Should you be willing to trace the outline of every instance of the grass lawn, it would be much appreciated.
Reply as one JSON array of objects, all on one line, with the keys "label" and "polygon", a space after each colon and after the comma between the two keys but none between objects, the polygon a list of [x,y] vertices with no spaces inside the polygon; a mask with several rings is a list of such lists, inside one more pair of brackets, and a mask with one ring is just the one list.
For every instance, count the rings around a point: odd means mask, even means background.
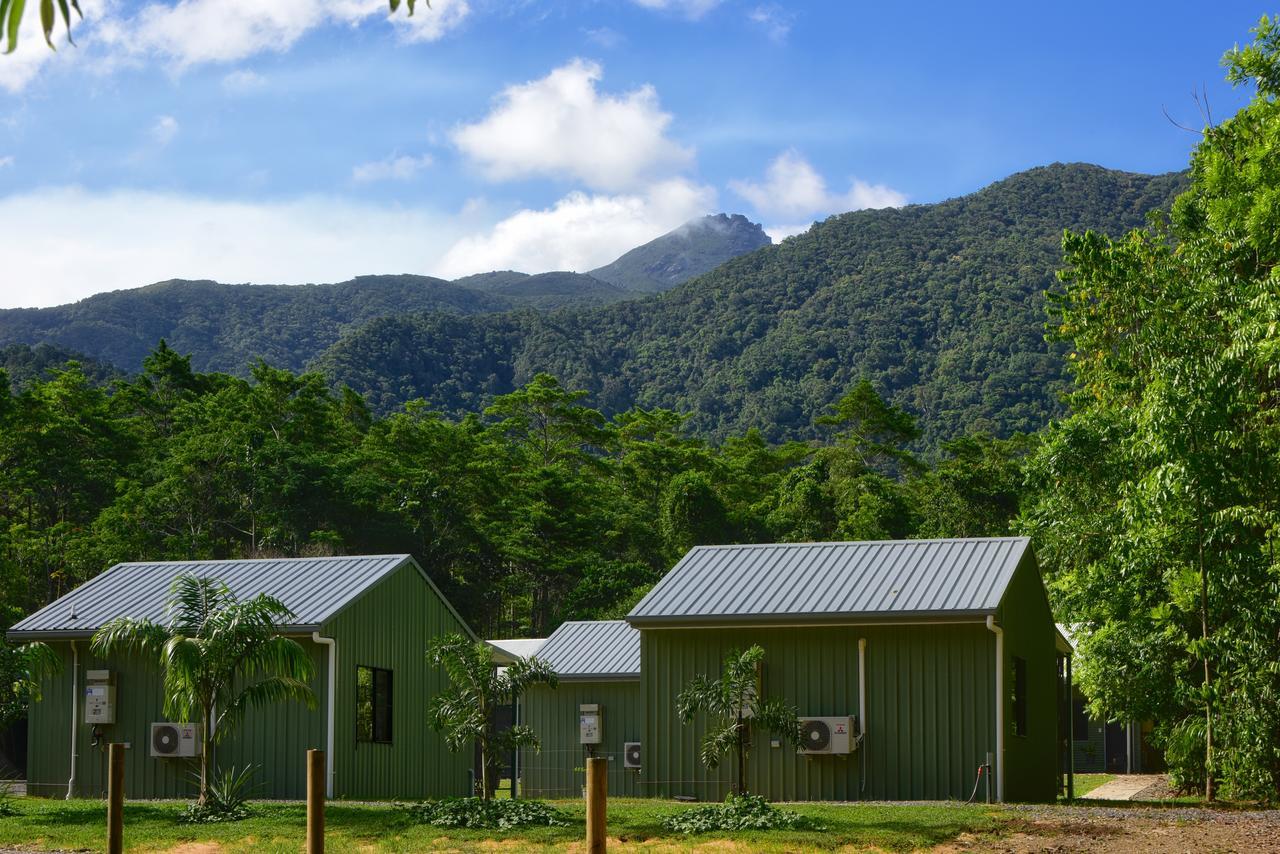
[{"label": "grass lawn", "polygon": [[1090,774],[1074,774],[1074,793],[1077,798],[1087,797],[1088,793],[1106,783],[1115,779],[1117,775],[1101,773],[1094,773]]},{"label": "grass lawn", "polygon": [[[672,802],[621,798],[610,800],[608,832],[612,842],[645,843],[646,850],[684,850],[716,840],[734,840],[739,846],[718,844],[715,850],[786,851],[842,848],[908,851],[945,842],[963,833],[997,831],[1008,818],[999,808],[953,804],[925,805],[863,805],[799,804],[793,808],[826,824],[826,831],[783,831],[724,833],[687,837],[669,834],[661,828],[661,817],[689,806]],[[326,849],[333,852],[360,851],[452,850],[495,847],[515,851],[551,850],[582,842],[585,834],[585,808],[581,800],[552,802],[571,817],[570,827],[496,831],[449,829],[412,824],[389,806],[330,804],[327,810]],[[189,854],[217,852],[298,852],[305,837],[305,806],[293,803],[255,803],[252,818],[231,824],[200,826],[180,825],[174,818],[184,804],[174,802],[138,802],[125,805],[125,846],[128,851],[164,851],[195,843],[214,843],[184,849]],[[105,844],[105,803],[94,800],[56,801],[21,797],[13,802],[19,814],[0,818],[0,848],[11,847],[102,851]]]}]

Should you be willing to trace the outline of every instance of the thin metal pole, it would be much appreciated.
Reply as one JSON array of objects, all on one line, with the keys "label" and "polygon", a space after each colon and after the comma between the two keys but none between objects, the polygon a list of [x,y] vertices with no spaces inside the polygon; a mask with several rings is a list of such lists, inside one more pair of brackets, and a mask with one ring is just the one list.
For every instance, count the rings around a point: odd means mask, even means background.
[{"label": "thin metal pole", "polygon": [[307,825],[306,848],[307,854],[324,854],[324,840],[326,777],[325,752],[321,750],[309,749],[307,753]]},{"label": "thin metal pole", "polygon": [[108,854],[121,854],[123,850],[123,812],[124,792],[125,746],[120,743],[110,743],[109,748],[108,815]]},{"label": "thin metal pole", "polygon": [[588,854],[602,854],[606,849],[607,759],[603,757],[588,757],[586,775],[587,797],[586,845]]}]

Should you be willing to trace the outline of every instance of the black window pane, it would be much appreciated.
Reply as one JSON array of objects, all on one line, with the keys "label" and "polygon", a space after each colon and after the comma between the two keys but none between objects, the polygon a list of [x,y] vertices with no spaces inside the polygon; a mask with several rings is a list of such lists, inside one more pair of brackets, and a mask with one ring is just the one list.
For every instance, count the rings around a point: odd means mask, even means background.
[{"label": "black window pane", "polygon": [[392,672],[388,670],[359,666],[357,670],[357,690],[356,737],[358,741],[375,742],[390,742],[392,738]]}]

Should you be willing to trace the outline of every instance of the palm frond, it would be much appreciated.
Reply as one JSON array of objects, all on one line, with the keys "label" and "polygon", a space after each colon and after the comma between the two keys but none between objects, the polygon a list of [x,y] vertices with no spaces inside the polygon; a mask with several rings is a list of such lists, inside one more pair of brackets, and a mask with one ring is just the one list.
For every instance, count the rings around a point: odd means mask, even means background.
[{"label": "palm frond", "polygon": [[170,635],[164,627],[150,620],[121,617],[107,622],[95,632],[90,641],[90,649],[97,656],[108,656],[119,653],[136,652],[144,654],[157,654],[162,650]]}]

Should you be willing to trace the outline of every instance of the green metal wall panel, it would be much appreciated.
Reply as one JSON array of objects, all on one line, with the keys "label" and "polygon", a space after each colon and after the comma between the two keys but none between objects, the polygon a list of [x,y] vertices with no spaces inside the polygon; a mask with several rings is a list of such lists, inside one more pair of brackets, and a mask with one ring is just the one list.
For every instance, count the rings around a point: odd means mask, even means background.
[{"label": "green metal wall panel", "polygon": [[[95,797],[106,794],[106,742],[129,743],[126,755],[126,794],[134,798],[180,798],[195,794],[192,774],[198,772],[198,760],[154,758],[150,755],[150,724],[164,720],[161,674],[157,662],[131,654],[105,659],[87,654],[88,641],[78,641],[79,672],[73,668],[70,642],[52,643],[64,662],[62,673],[47,678],[40,701],[32,705],[29,733],[29,791],[36,795],[60,797],[66,795],[70,766],[72,680],[76,680],[77,707],[75,795]],[[260,797],[288,799],[305,796],[305,749],[324,746],[324,663],[315,644],[302,640],[317,667],[313,688],[320,701],[314,711],[294,701],[249,711],[240,726],[215,749],[215,760],[221,768],[257,766],[256,780]],[[103,726],[103,746],[92,746],[92,727],[82,722],[84,674],[87,669],[108,669],[116,676],[116,723]]]},{"label": "green metal wall panel", "polygon": [[540,752],[522,751],[521,760],[522,795],[533,797],[580,797],[585,783],[585,749],[579,742],[579,705],[589,703],[601,704],[603,711],[603,743],[597,747],[596,755],[608,757],[608,790],[611,795],[634,797],[645,794],[641,771],[623,768],[623,747],[625,742],[644,741],[644,708],[641,701],[641,687],[638,681],[561,681],[556,689],[538,684],[528,691],[521,702],[521,720],[531,727],[542,743]]},{"label": "green metal wall panel", "polygon": [[[418,798],[467,795],[470,791],[472,768],[471,751],[449,752],[441,736],[428,727],[427,703],[447,686],[447,676],[426,664],[427,641],[442,635],[466,630],[412,564],[405,564],[324,625],[322,634],[337,640],[336,725],[334,767],[336,797],[358,799]],[[393,739],[391,744],[356,742],[356,672],[359,665],[392,670]]]},{"label": "green metal wall panel", "polygon": [[994,636],[979,623],[957,625],[863,626],[643,630],[642,635],[642,681],[648,718],[645,726],[646,793],[663,796],[686,794],[704,800],[721,799],[730,786],[730,763],[709,771],[697,759],[702,722],[685,727],[675,715],[678,691],[697,673],[715,674],[726,651],[758,643],[767,650],[762,683],[766,696],[782,696],[804,716],[858,714],[858,638],[866,638],[867,694],[866,738],[862,749],[847,756],[802,756],[787,747],[771,747],[768,735],[759,734],[749,760],[750,787],[776,800],[820,800],[968,798],[978,766],[994,748]]},{"label": "green metal wall panel", "polygon": [[[1016,801],[1053,801],[1058,791],[1058,719],[1061,712],[1057,696],[1057,657],[1053,619],[1036,563],[1029,556],[1018,567],[1003,599],[998,620],[1005,632],[1005,799]],[[1027,660],[1028,698],[1028,730],[1025,736],[1014,735],[1012,700],[1013,694],[1013,660],[1015,656]]]}]

